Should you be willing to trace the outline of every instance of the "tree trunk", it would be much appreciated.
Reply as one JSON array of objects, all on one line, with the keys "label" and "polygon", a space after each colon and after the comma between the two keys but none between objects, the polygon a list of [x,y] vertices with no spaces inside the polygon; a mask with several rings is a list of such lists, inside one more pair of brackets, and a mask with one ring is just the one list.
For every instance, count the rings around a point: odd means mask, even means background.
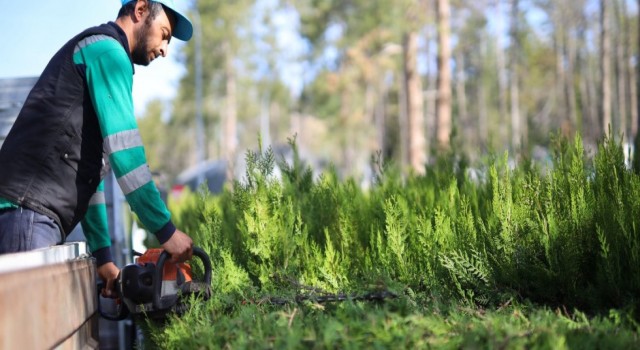
[{"label": "tree trunk", "polygon": [[225,74],[226,81],[225,90],[225,100],[224,121],[224,149],[223,153],[227,163],[227,179],[233,179],[235,168],[235,159],[237,143],[237,95],[236,74],[233,64],[233,57],[230,46],[227,42],[224,46],[226,51]]},{"label": "tree trunk", "polygon": [[409,133],[409,160],[411,168],[419,174],[423,174],[425,170],[426,152],[424,117],[424,105],[422,93],[422,84],[417,65],[418,38],[416,32],[410,32],[405,35],[404,43],[403,47],[404,51],[404,70],[406,90],[407,110]]},{"label": "tree trunk", "polygon": [[[202,43],[202,28],[201,26],[199,12],[195,11],[193,16],[195,27],[194,35],[195,43],[195,60],[194,64],[195,84],[195,128],[196,150],[196,164],[199,164],[208,158],[206,150],[207,148],[207,143],[205,139],[206,131],[203,119],[203,75],[202,70],[203,66]],[[198,184],[200,184],[202,179],[198,179]]]},{"label": "tree trunk", "polygon": [[399,135],[400,157],[400,163],[404,173],[405,170],[409,164],[409,126],[408,115],[407,91],[406,93],[407,88],[406,79],[397,79],[399,87]]},{"label": "tree trunk", "polygon": [[[635,75],[635,80],[637,85],[635,87],[636,113],[637,115],[635,120],[633,121],[635,130],[634,139],[634,147],[633,168],[636,173],[640,173],[640,132],[637,131],[640,129],[640,103],[638,102],[640,99],[639,92],[640,94],[640,63],[636,62]],[[637,37],[636,58],[640,58],[640,21],[638,21],[637,33]],[[640,8],[640,0],[638,0],[637,3],[638,8]]]},{"label": "tree trunk", "polygon": [[519,0],[512,0],[511,15],[511,40],[510,79],[510,84],[511,128],[511,140],[512,150],[518,152],[521,146],[521,142],[525,136],[520,110],[519,71],[519,53],[520,47],[518,22],[519,18]]},{"label": "tree trunk", "polygon": [[601,133],[600,129],[599,108],[600,104],[598,100],[599,92],[597,73],[597,59],[594,59],[587,47],[587,32],[590,31],[588,21],[583,14],[577,29],[577,34],[578,42],[582,45],[577,52],[577,72],[580,77],[579,87],[581,96],[580,100],[582,116],[582,124],[578,130],[582,133],[585,143],[593,146]]},{"label": "tree trunk", "polygon": [[378,97],[375,107],[374,114],[374,120],[376,132],[376,142],[377,148],[380,152],[380,156],[378,160],[381,164],[384,164],[385,157],[387,149],[386,120],[386,114],[387,98],[389,87],[389,80],[385,77],[390,74],[387,72],[384,78],[379,80]]},{"label": "tree trunk", "polygon": [[262,150],[266,150],[272,143],[271,138],[271,132],[270,128],[271,120],[271,108],[272,104],[267,93],[261,98],[259,119],[260,131],[260,136],[261,142],[260,146]]},{"label": "tree trunk", "polygon": [[601,103],[600,110],[601,119],[602,123],[603,133],[608,135],[611,124],[611,66],[611,47],[609,30],[610,26],[608,0],[600,0],[601,15],[600,22],[601,26],[600,35],[600,75],[600,99]]},{"label": "tree trunk", "polygon": [[442,149],[447,149],[449,148],[452,125],[451,90],[451,73],[450,60],[451,56],[450,37],[450,9],[448,0],[437,0],[437,16],[438,38],[438,74],[437,87],[438,93],[437,97],[436,118],[438,123],[437,128],[437,136],[438,146]]},{"label": "tree trunk", "polygon": [[600,86],[598,86],[598,71],[597,67],[599,63],[599,58],[592,58],[590,62],[587,62],[587,66],[586,73],[588,78],[587,83],[591,104],[591,110],[592,118],[590,121],[593,128],[586,128],[589,130],[594,130],[590,132],[592,145],[595,145],[598,140],[606,131],[602,127],[601,107],[602,103],[600,91]]},{"label": "tree trunk", "polygon": [[[456,55],[456,97],[458,108],[458,115],[459,125],[469,125],[467,105],[466,85],[465,66],[465,60],[461,50],[457,50]],[[465,136],[465,139],[469,140],[473,139]],[[465,133],[462,129],[462,135],[465,135]]]},{"label": "tree trunk", "polygon": [[557,109],[556,111],[560,118],[560,123],[563,129],[567,127],[568,105],[568,99],[566,94],[567,78],[568,80],[565,62],[566,58],[565,39],[565,25],[566,18],[563,18],[563,7],[562,3],[558,1],[554,1],[552,10],[554,27],[554,31],[553,40],[556,59],[556,91],[553,95],[554,99],[557,96],[560,101],[556,103]]},{"label": "tree trunk", "polygon": [[489,123],[488,118],[488,114],[486,84],[485,82],[487,74],[486,63],[488,61],[487,46],[487,41],[488,33],[483,29],[481,48],[482,47],[480,63],[478,67],[479,84],[477,89],[478,113],[478,137],[480,149],[484,150],[488,145],[489,134],[488,129]]},{"label": "tree trunk", "polygon": [[350,96],[350,87],[343,87],[341,91],[340,117],[339,121],[340,143],[342,162],[340,169],[343,176],[347,177],[352,174],[354,168],[353,159],[354,161],[353,152],[349,136],[351,128],[350,118],[350,114],[352,110],[350,104],[351,99]]},{"label": "tree trunk", "polygon": [[614,106],[615,110],[614,116],[617,116],[615,124],[617,127],[613,130],[622,137],[623,141],[627,138],[626,128],[628,116],[627,97],[627,80],[628,76],[626,58],[625,45],[627,45],[626,38],[626,29],[624,17],[626,9],[621,9],[622,6],[617,0],[613,2],[613,6],[615,17],[615,28],[618,35],[613,36],[615,49],[615,63],[614,78],[617,83],[616,92],[617,100]]},{"label": "tree trunk", "polygon": [[579,122],[578,119],[578,108],[576,100],[575,81],[576,59],[576,39],[571,35],[565,35],[566,42],[567,58],[567,70],[565,94],[568,103],[569,115],[569,120],[573,131],[577,131]]},{"label": "tree trunk", "polygon": [[[424,95],[426,106],[425,124],[427,144],[427,154],[428,160],[431,154],[431,149],[435,144],[435,140],[437,140],[437,112],[436,108],[437,102],[437,61],[434,66],[432,58],[433,54],[431,48],[433,45],[428,44],[424,46],[424,56],[427,57],[426,62],[426,82],[427,88]],[[434,30],[426,30],[425,37],[425,43],[431,43],[437,40],[437,28]]]},{"label": "tree trunk", "polygon": [[270,144],[272,144],[274,140],[281,140],[285,139],[291,135],[285,134],[283,135],[282,131],[283,125],[283,121],[285,118],[283,111],[283,107],[281,103],[276,100],[271,100],[269,107],[269,125],[268,125],[270,133]]},{"label": "tree trunk", "polygon": [[[638,130],[638,120],[639,114],[638,107],[638,78],[637,69],[632,65],[634,64],[628,61],[628,68],[630,76],[629,88],[630,106],[630,121],[629,140],[635,140]],[[640,64],[636,64],[636,67],[640,66]]]},{"label": "tree trunk", "polygon": [[[505,54],[502,41],[502,35],[498,34],[497,36],[496,51],[496,60],[498,76],[499,104],[499,109],[498,124],[499,132],[498,137],[502,144],[506,146],[509,142],[509,124],[507,119],[508,117],[508,74]],[[497,15],[502,17],[502,12],[498,3]]]},{"label": "tree trunk", "polygon": [[[638,77],[634,64],[631,59],[632,55],[630,50],[633,46],[631,39],[631,32],[632,28],[629,21],[625,21],[626,25],[625,26],[625,46],[626,58],[625,65],[628,76],[627,86],[628,88],[629,110],[629,121],[627,125],[627,139],[629,143],[632,143],[635,139],[637,131],[638,110],[637,81]],[[627,6],[625,1],[624,5],[623,12],[626,17]],[[637,61],[635,67],[639,67],[640,65]],[[636,55],[636,60],[640,55]],[[638,4],[640,7],[640,0],[639,0]],[[638,35],[639,39],[640,41],[640,35]]]},{"label": "tree trunk", "polygon": [[624,122],[622,131],[626,142],[630,142],[633,138],[631,135],[630,128],[632,117],[629,111],[633,111],[633,107],[630,102],[631,98],[630,87],[633,75],[630,68],[630,57],[629,48],[631,44],[629,38],[629,32],[630,28],[628,24],[627,9],[627,5],[626,1],[622,1],[621,15],[622,49],[622,58],[620,63],[623,71],[622,77],[623,81],[623,88],[625,107]]}]

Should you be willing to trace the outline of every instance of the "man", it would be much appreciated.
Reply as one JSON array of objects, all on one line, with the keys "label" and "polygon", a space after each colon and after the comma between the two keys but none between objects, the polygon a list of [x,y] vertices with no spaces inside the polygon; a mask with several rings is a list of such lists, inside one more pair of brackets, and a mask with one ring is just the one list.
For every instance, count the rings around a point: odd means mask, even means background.
[{"label": "man", "polygon": [[122,0],[122,7],[115,21],[85,30],[65,44],[52,58],[29,95],[14,125],[0,150],[0,254],[34,249],[62,243],[74,227],[81,222],[90,250],[96,259],[98,274],[107,283],[102,295],[112,297],[113,283],[119,271],[111,257],[102,179],[109,168],[113,169],[119,185],[132,209],[147,228],[153,232],[174,261],[189,260],[192,254],[192,239],[172,224],[169,213],[152,180],[133,112],[132,89],[133,64],[147,65],[159,56],[166,56],[171,36],[186,41],[190,39],[193,30],[190,21],[178,11],[172,0]]}]

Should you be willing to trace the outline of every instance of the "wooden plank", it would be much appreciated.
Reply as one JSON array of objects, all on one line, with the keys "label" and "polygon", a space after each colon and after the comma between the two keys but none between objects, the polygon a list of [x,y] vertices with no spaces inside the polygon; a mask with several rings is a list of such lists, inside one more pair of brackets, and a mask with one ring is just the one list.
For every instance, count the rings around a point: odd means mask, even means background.
[{"label": "wooden plank", "polygon": [[[85,258],[72,261],[0,274],[0,349],[47,349],[56,347],[77,336],[86,337],[86,333],[76,334],[79,330],[83,332],[94,323],[89,321],[97,310],[96,275],[95,260]],[[95,334],[90,330],[90,334]]]}]

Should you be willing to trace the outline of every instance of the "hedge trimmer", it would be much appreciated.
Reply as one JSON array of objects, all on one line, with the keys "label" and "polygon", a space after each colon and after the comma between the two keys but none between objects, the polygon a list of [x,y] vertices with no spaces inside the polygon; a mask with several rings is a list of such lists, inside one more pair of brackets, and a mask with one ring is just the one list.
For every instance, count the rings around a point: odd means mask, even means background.
[{"label": "hedge trimmer", "polygon": [[[98,302],[99,314],[106,319],[116,321],[123,320],[131,315],[135,318],[149,318],[155,320],[164,320],[167,314],[173,312],[179,315],[185,312],[188,308],[188,300],[194,295],[206,300],[210,297],[212,270],[209,256],[201,248],[193,247],[193,255],[202,261],[204,268],[204,277],[200,280],[194,278],[190,264],[184,263],[166,263],[170,257],[168,253],[161,249],[149,249],[143,254],[137,253],[136,262],[122,268],[114,284],[116,295],[117,310],[115,314],[103,312]],[[338,302],[350,300],[355,301],[382,301],[386,299],[398,297],[395,293],[388,291],[377,291],[364,294],[348,294],[344,293],[332,294],[315,288],[298,285],[299,288],[308,291],[304,294],[299,294],[290,298],[269,296],[264,297],[254,300],[244,300],[243,304],[249,303],[282,305],[307,301],[318,303]],[[98,287],[98,294],[102,288],[101,283]]]},{"label": "hedge trimmer", "polygon": [[[150,249],[138,256],[135,263],[127,265],[122,268],[115,282],[114,286],[116,293],[117,313],[112,315],[102,311],[98,302],[100,315],[109,320],[117,321],[126,319],[129,315],[161,320],[171,311],[181,315],[188,307],[187,300],[193,295],[201,296],[205,300],[209,298],[211,291],[211,263],[208,255],[201,248],[193,247],[193,255],[201,260],[204,266],[204,276],[202,280],[195,280],[190,265],[186,263],[166,263],[170,256],[167,252],[161,249]],[[100,292],[102,286],[98,286],[98,292]]]}]

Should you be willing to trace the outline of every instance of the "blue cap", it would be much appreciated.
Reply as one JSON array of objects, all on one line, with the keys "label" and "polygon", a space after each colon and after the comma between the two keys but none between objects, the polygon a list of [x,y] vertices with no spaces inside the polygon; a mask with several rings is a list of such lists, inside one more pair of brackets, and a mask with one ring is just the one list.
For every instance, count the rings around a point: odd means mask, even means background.
[{"label": "blue cap", "polygon": [[[174,14],[175,20],[175,26],[172,32],[172,36],[176,38],[184,41],[188,41],[192,36],[193,32],[193,28],[192,24],[188,18],[182,13],[178,9],[175,5],[173,0],[150,0],[154,2],[160,3],[165,7],[163,8],[170,10]],[[135,0],[121,0],[123,6]]]}]

